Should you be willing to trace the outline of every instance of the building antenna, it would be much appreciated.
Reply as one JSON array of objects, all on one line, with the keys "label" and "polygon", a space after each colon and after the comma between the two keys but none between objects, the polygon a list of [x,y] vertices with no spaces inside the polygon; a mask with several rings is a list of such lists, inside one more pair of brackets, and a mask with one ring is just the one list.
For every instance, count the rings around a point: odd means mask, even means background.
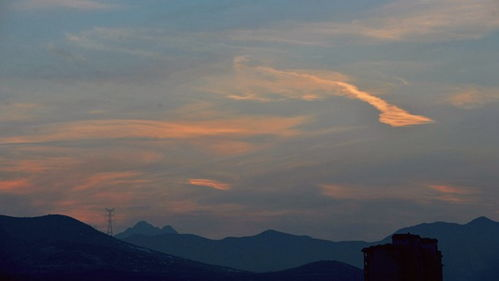
[{"label": "building antenna", "polygon": [[115,209],[113,208],[106,208],[107,216],[107,223],[108,221],[107,227],[107,231],[106,233],[111,236],[113,236],[113,231],[112,220],[114,213]]}]

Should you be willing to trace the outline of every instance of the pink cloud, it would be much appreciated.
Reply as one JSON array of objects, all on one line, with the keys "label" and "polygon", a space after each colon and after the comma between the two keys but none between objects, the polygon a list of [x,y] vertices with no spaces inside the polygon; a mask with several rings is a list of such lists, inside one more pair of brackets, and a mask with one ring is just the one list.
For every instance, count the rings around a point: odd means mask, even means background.
[{"label": "pink cloud", "polygon": [[100,188],[110,186],[122,185],[124,186],[145,184],[150,182],[147,180],[138,178],[142,174],[135,171],[126,171],[124,172],[113,172],[99,173],[92,175],[83,183],[74,187],[73,190],[75,191],[86,190],[96,188]]},{"label": "pink cloud", "polygon": [[434,190],[442,193],[453,194],[468,194],[471,193],[467,190],[463,188],[447,185],[429,185],[428,187]]},{"label": "pink cloud", "polygon": [[186,182],[188,182],[188,184],[199,186],[209,187],[214,189],[226,191],[231,189],[231,185],[227,183],[225,183],[218,181],[210,179],[190,179]]},{"label": "pink cloud", "polygon": [[426,187],[438,193],[433,197],[438,200],[444,201],[452,203],[463,203],[468,202],[472,199],[469,197],[475,193],[475,192],[467,188],[460,187],[448,185],[429,185]]},{"label": "pink cloud", "polygon": [[24,179],[16,179],[14,180],[8,180],[0,181],[0,192],[12,193],[17,194],[23,194],[27,192],[27,188],[31,186],[31,184],[28,180]]},{"label": "pink cloud", "polygon": [[300,132],[292,128],[303,123],[308,119],[300,115],[299,117],[240,117],[232,119],[226,119],[202,121],[177,121],[173,122],[149,120],[96,120],[72,122],[48,125],[40,128],[38,134],[23,135],[0,138],[0,143],[6,144],[25,143],[39,143],[59,141],[92,140],[90,139],[124,139],[128,138],[161,139],[190,139],[219,136],[244,137],[258,135],[272,135],[286,137],[295,136]]}]

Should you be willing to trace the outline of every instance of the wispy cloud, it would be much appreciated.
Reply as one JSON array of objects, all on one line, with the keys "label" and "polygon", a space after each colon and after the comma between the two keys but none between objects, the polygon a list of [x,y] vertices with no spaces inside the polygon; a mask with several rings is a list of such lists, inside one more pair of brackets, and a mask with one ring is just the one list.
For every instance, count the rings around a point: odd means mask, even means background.
[{"label": "wispy cloud", "polygon": [[319,184],[318,186],[322,195],[338,200],[355,200],[366,201],[373,200],[392,199],[415,200],[422,200],[422,195],[410,188],[401,189],[397,187],[388,187],[378,188],[371,186],[348,185],[340,184],[333,184],[330,183],[326,184]]},{"label": "wispy cloud", "polygon": [[83,183],[73,188],[74,191],[86,190],[111,186],[120,185],[131,185],[144,184],[150,182],[145,179],[140,179],[141,173],[136,171],[125,171],[123,172],[113,172],[99,173],[92,175]]},{"label": "wispy cloud", "polygon": [[36,114],[43,109],[43,106],[39,104],[29,103],[13,103],[9,104],[4,104],[0,105],[0,122],[24,121],[31,119],[33,119]]},{"label": "wispy cloud", "polygon": [[100,120],[80,121],[49,125],[39,128],[39,134],[32,134],[21,136],[13,136],[0,138],[0,144],[31,143],[37,143],[61,141],[71,141],[101,139],[120,139],[133,138],[154,139],[158,140],[163,139],[184,139],[215,136],[223,136],[244,137],[256,135],[269,135],[287,137],[298,135],[299,131],[292,128],[305,122],[308,118],[300,116],[301,117],[240,117],[232,119],[227,119],[203,121],[195,121],[175,122],[148,120]]},{"label": "wispy cloud", "polygon": [[499,29],[499,18],[497,15],[499,11],[499,5],[497,1],[493,0],[479,0],[475,1],[461,0],[412,1],[403,0],[389,4],[381,9],[381,16],[370,19],[366,21],[361,21],[360,25],[359,33],[366,36],[375,38],[393,40],[405,40],[412,41],[425,39],[438,41],[443,40],[468,39],[474,39],[479,38],[490,32]]},{"label": "wispy cloud", "polygon": [[329,184],[319,184],[320,192],[325,196],[338,200],[349,200],[364,201],[390,199],[414,201],[422,203],[428,203],[435,200],[453,203],[462,203],[471,202],[474,196],[477,192],[469,188],[451,185],[438,184],[420,185],[409,184],[402,188],[398,186],[378,188],[371,186],[344,185],[327,183]]},{"label": "wispy cloud", "polygon": [[226,191],[231,189],[231,185],[230,184],[221,182],[216,180],[208,179],[190,179],[186,182],[191,185],[209,187],[214,189]]},{"label": "wispy cloud", "polygon": [[471,109],[481,107],[490,102],[499,101],[499,89],[488,88],[480,87],[468,87],[464,89],[458,90],[458,92],[451,95],[447,100],[451,104],[456,107],[466,109]]},{"label": "wispy cloud", "polygon": [[479,0],[475,1],[461,0],[446,0],[420,1],[400,0],[363,14],[363,18],[358,18],[349,22],[326,22],[283,24],[264,29],[252,30],[242,30],[231,33],[230,38],[237,40],[261,41],[302,45],[328,45],[335,44],[339,38],[350,37],[363,38],[380,42],[407,41],[440,41],[481,38],[487,34],[499,29],[499,3],[494,0]]},{"label": "wispy cloud", "polygon": [[[66,157],[46,157],[43,159],[22,159],[8,160],[0,161],[0,171],[18,174],[22,174],[31,175],[44,173],[48,171],[52,171],[70,167],[78,163],[78,160],[72,158]],[[19,156],[24,152],[18,151],[17,152]]]},{"label": "wispy cloud", "polygon": [[307,101],[324,99],[333,96],[343,96],[365,102],[372,106],[380,112],[379,117],[379,122],[395,127],[400,127],[432,123],[433,120],[425,116],[412,114],[407,111],[384,100],[368,92],[361,90],[355,85],[349,82],[347,77],[339,73],[307,70],[280,70],[272,67],[250,64],[246,57],[235,57],[234,62],[234,76],[222,78],[213,83],[214,92],[223,94],[229,98],[239,100],[252,100],[264,102],[282,99],[298,99]]},{"label": "wispy cloud", "polygon": [[470,201],[469,195],[471,195],[475,193],[467,188],[449,185],[429,185],[426,187],[438,193],[435,198],[438,200],[455,203],[461,203]]},{"label": "wispy cloud", "polygon": [[365,199],[365,194],[353,188],[341,185],[331,184],[321,184],[319,186],[323,195],[336,199]]},{"label": "wispy cloud", "polygon": [[158,52],[147,50],[149,49],[141,45],[142,46],[137,46],[138,43],[143,43],[144,40],[150,42],[152,41],[158,43],[160,37],[154,39],[151,34],[149,37],[150,30],[140,30],[121,28],[93,27],[95,28],[77,33],[67,33],[65,37],[66,41],[72,45],[78,47],[92,50],[123,54],[158,59],[163,59],[164,57]]},{"label": "wispy cloud", "polygon": [[457,187],[448,185],[429,185],[428,187],[432,189],[442,193],[453,194],[468,194],[469,192],[462,188]]},{"label": "wispy cloud", "polygon": [[29,181],[25,179],[16,179],[14,180],[8,180],[0,181],[0,192],[19,194],[29,193],[30,190],[26,190],[26,188],[30,187],[31,185]]},{"label": "wispy cloud", "polygon": [[69,8],[83,10],[94,10],[111,9],[119,7],[119,6],[115,4],[105,3],[104,1],[86,0],[17,0],[16,7],[24,9],[30,9],[53,8]]}]

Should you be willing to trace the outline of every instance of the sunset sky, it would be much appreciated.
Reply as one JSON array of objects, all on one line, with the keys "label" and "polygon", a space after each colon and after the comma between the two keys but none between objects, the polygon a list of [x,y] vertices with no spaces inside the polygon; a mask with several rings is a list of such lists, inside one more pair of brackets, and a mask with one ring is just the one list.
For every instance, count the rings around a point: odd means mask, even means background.
[{"label": "sunset sky", "polygon": [[18,216],[32,216],[54,213],[67,214],[105,231],[105,208],[116,208],[115,229],[119,231],[142,219],[158,225],[172,224],[177,230],[213,238],[256,234],[268,228],[333,240],[376,240],[403,226],[442,220],[462,223],[483,215],[499,221],[499,19],[499,1],[491,0],[172,0],[0,0],[0,214]]}]

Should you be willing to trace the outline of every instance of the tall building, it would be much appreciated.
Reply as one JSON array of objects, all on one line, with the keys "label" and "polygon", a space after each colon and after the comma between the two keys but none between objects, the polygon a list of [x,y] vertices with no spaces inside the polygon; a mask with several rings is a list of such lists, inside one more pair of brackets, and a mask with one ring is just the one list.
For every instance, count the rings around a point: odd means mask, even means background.
[{"label": "tall building", "polygon": [[417,235],[409,234],[394,234],[392,237],[392,243],[388,244],[372,246],[362,250],[364,254],[364,269],[365,281],[443,281],[442,266],[442,255],[438,248],[438,243],[437,239],[423,238]]}]

